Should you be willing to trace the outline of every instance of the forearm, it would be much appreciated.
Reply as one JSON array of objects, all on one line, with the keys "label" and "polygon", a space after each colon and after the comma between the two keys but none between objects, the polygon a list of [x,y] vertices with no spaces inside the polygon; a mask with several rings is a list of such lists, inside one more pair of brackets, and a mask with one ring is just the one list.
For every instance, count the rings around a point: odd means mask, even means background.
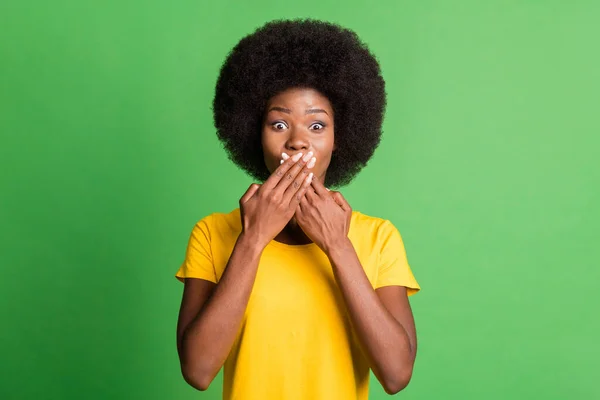
[{"label": "forearm", "polygon": [[185,331],[182,338],[182,369],[187,381],[194,386],[204,388],[212,381],[224,363],[232,347],[242,322],[256,276],[260,258],[263,248],[256,245],[256,241],[243,234],[237,240],[225,270],[211,297]]},{"label": "forearm", "polygon": [[394,392],[401,389],[392,389],[405,386],[410,378],[414,360],[414,347],[405,329],[386,308],[373,288],[362,267],[350,240],[345,240],[340,244],[332,247],[326,251],[331,262],[336,280],[341,291],[354,329],[374,373],[386,389]]}]

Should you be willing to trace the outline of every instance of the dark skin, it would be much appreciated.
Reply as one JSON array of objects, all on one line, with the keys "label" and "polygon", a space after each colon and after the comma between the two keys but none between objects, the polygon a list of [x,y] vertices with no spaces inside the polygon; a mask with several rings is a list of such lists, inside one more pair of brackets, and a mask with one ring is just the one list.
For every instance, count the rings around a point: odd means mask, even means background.
[{"label": "dark skin", "polygon": [[255,279],[261,253],[272,239],[292,245],[314,242],[323,250],[330,260],[338,286],[342,293],[354,329],[373,372],[387,393],[395,394],[407,386],[412,375],[417,346],[415,325],[405,286],[389,286],[374,290],[365,274],[352,244],[347,237],[352,213],[351,208],[340,192],[328,191],[323,184],[332,153],[335,149],[333,110],[327,98],[313,89],[293,88],[273,97],[268,103],[262,131],[262,140],[266,166],[272,173],[271,177],[261,185],[253,184],[240,200],[242,230],[219,284],[197,279],[186,279],[177,330],[178,348],[183,376],[188,383],[200,390],[205,390],[223,365],[239,330]]},{"label": "dark skin", "polygon": [[[278,166],[281,159],[297,153],[310,154],[315,160],[312,170],[316,178],[324,182],[327,169],[331,159],[331,155],[335,148],[333,111],[328,99],[314,90],[302,89],[291,89],[270,99],[268,103],[261,136],[265,163],[269,171],[273,172]],[[282,231],[275,237],[276,241],[293,245],[313,242],[298,225],[295,215]]]}]

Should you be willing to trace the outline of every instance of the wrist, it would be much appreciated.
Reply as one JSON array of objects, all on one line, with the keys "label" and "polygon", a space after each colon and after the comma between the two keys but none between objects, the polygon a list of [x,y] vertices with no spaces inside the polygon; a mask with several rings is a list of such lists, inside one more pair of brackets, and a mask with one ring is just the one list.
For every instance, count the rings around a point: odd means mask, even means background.
[{"label": "wrist", "polygon": [[330,259],[338,256],[346,252],[354,249],[352,243],[348,237],[344,235],[344,237],[326,244],[324,246],[324,251]]},{"label": "wrist", "polygon": [[236,245],[241,247],[244,251],[244,252],[254,256],[259,256],[262,252],[266,246],[266,244],[264,244],[253,235],[249,234],[246,232],[242,231],[237,240]]}]

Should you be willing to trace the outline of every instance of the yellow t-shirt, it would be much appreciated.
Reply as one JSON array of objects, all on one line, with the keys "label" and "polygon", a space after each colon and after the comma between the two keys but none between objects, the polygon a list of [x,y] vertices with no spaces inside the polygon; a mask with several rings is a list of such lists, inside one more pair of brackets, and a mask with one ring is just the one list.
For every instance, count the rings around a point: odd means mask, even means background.
[{"label": "yellow t-shirt", "polygon": [[[240,331],[224,366],[223,399],[248,400],[331,400],[367,400],[370,369],[352,329],[342,295],[336,283],[329,260],[316,244],[288,245],[272,240],[262,254],[255,281]],[[394,285],[406,286],[410,296],[420,289],[410,269],[400,234],[391,222],[354,211],[348,235],[373,288]],[[237,209],[228,214],[215,213],[204,218],[195,225],[188,244],[186,258],[176,275],[177,279],[198,278],[218,283],[241,229],[240,213]]]}]

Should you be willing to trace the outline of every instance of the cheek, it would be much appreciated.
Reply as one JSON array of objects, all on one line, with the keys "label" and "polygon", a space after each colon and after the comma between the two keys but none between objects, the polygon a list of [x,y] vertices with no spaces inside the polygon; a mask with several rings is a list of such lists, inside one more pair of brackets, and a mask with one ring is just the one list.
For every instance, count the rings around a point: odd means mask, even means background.
[{"label": "cheek", "polygon": [[332,152],[334,148],[332,140],[325,140],[318,143],[319,144],[315,143],[315,149],[318,153],[317,160],[317,168],[319,172],[323,172],[327,170],[329,166],[331,160]]},{"label": "cheek", "polygon": [[282,157],[278,153],[280,146],[276,142],[271,135],[263,133],[261,139],[264,161],[267,168],[270,172],[274,171],[279,165],[279,159]]},{"label": "cheek", "polygon": [[263,148],[264,158],[264,162],[266,167],[269,172],[273,172],[277,167],[277,165],[275,165],[274,157],[266,151],[268,151],[268,150]]},{"label": "cheek", "polygon": [[330,159],[332,153],[335,149],[335,144],[333,138],[333,136],[325,138],[324,139],[324,140],[319,143],[319,149],[322,155],[327,157],[327,159]]}]

